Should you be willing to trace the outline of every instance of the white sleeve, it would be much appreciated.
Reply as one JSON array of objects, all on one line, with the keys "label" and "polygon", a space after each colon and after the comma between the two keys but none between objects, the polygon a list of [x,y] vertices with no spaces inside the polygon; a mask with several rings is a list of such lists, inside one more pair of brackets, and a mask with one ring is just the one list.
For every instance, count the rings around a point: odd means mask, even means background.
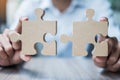
[{"label": "white sleeve", "polygon": [[34,18],[34,12],[35,8],[37,8],[40,4],[39,5],[40,1],[41,0],[24,0],[21,4],[18,10],[16,11],[12,25],[9,27],[10,29],[14,30],[18,22],[20,17],[28,17],[30,19]]}]

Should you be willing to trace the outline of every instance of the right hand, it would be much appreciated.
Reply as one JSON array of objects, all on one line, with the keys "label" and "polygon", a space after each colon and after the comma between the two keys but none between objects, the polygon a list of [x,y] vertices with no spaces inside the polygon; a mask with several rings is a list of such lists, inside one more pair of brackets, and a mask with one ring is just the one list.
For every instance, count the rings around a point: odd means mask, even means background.
[{"label": "right hand", "polygon": [[9,66],[18,64],[24,61],[29,61],[31,58],[31,56],[20,55],[21,51],[21,42],[20,41],[16,42],[12,42],[9,38],[9,33],[17,33],[21,34],[22,25],[22,21],[26,21],[29,19],[27,18],[23,17],[25,18],[20,18],[19,22],[15,30],[13,31],[7,29],[2,33],[4,34],[0,34],[0,66]]},{"label": "right hand", "polygon": [[[95,64],[99,67],[103,68],[110,71],[115,72],[120,71],[120,41],[119,43],[116,37],[111,37],[100,35],[99,36],[97,41],[99,42],[106,41],[108,44],[108,54],[107,52],[108,56],[104,57],[98,56],[93,56],[93,60]],[[100,22],[101,21],[107,21],[108,23],[108,19],[106,18],[101,18]]]}]

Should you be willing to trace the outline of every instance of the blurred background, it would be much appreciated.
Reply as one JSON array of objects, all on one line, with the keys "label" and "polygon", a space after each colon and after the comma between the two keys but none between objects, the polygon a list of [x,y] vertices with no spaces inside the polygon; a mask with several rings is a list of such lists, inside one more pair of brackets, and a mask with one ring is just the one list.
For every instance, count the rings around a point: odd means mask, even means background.
[{"label": "blurred background", "polygon": [[[8,25],[9,27],[12,22],[13,20],[13,17],[16,11],[19,7],[19,6],[22,2],[24,0],[0,0],[0,33],[2,33],[2,31],[6,28],[7,28]],[[112,16],[114,20],[114,24],[116,25],[120,25],[120,0],[108,0],[111,5],[111,9],[113,12]]]},{"label": "blurred background", "polygon": [[11,24],[13,20],[14,15],[16,12],[16,11],[19,7],[19,6],[23,0],[0,0],[0,33],[2,33],[4,29],[11,25]]}]

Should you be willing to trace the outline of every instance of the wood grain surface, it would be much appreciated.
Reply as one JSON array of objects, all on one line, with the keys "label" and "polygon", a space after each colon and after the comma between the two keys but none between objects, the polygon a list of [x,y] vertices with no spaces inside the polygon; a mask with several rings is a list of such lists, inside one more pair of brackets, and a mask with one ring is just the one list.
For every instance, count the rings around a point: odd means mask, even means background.
[{"label": "wood grain surface", "polygon": [[68,57],[70,58],[62,57],[43,57],[37,56],[33,58],[32,59],[32,60],[26,63],[15,66],[10,67],[6,68],[0,68],[0,80],[120,80],[120,72],[114,73],[107,71],[104,70],[95,66],[93,62],[90,58],[82,57]]}]

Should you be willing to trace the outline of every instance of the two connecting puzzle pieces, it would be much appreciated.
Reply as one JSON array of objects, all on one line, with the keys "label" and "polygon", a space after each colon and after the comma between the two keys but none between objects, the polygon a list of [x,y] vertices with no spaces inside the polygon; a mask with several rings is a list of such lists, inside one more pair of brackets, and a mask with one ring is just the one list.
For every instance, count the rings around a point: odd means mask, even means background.
[{"label": "two connecting puzzle pieces", "polygon": [[[12,34],[9,36],[11,40],[11,41],[15,42],[19,40],[23,41],[22,42],[22,53],[20,54],[29,55],[35,55],[36,53],[36,49],[35,51],[34,47],[37,42],[39,42],[43,44],[43,48],[42,53],[44,55],[56,55],[57,50],[56,41],[48,42],[45,39],[45,37],[47,33],[50,33],[55,36],[57,32],[56,21],[44,21],[42,20],[43,10],[41,9],[36,9],[36,11],[37,19],[33,21],[23,21],[22,24],[22,34]],[[85,49],[86,44],[91,43],[94,45],[94,51],[93,55],[98,56],[107,56],[108,50],[107,42],[97,43],[95,41],[95,37],[97,34],[101,34],[105,36],[106,36],[108,32],[108,28],[107,24],[109,23],[105,22],[97,22],[92,19],[94,15],[94,10],[90,9],[89,8],[86,12],[86,17],[87,15],[88,20],[84,22],[74,22],[73,25],[73,35],[69,37],[70,36],[62,35],[61,37],[61,41],[63,42],[72,41],[73,45],[72,47],[72,51],[75,57],[76,56],[83,56],[87,55],[87,53]]]}]

